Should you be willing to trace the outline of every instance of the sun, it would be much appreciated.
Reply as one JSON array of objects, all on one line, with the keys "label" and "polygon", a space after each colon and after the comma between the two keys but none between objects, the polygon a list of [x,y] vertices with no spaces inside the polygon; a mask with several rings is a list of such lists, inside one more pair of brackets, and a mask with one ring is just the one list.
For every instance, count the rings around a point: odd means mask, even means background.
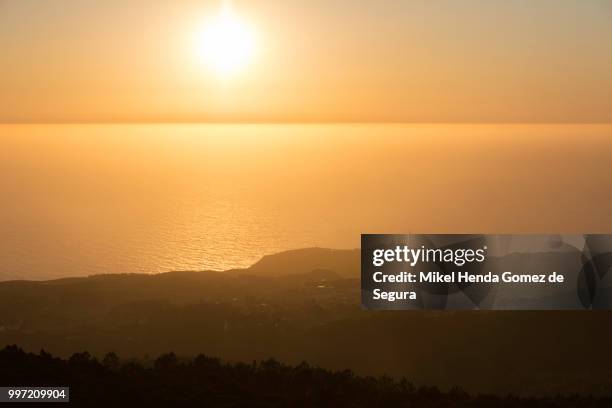
[{"label": "sun", "polygon": [[225,2],[218,14],[205,23],[197,36],[196,51],[201,61],[214,72],[223,76],[233,75],[244,69],[252,60],[255,50],[255,38],[251,27],[234,13],[231,3]]}]

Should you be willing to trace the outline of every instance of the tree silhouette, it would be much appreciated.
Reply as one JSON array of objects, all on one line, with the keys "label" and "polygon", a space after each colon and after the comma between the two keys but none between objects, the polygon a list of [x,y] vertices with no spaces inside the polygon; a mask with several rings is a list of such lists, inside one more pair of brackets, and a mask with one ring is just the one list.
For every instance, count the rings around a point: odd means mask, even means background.
[{"label": "tree silhouette", "polygon": [[567,408],[572,407],[603,408],[612,406],[612,400],[582,396],[528,399],[511,396],[470,395],[458,387],[444,393],[436,387],[416,387],[405,379],[397,381],[389,377],[358,377],[351,371],[329,371],[303,363],[296,366],[287,366],[273,359],[249,363],[228,363],[203,355],[190,360],[181,360],[173,352],[162,355],[149,365],[136,361],[123,362],[115,353],[108,353],[101,363],[87,352],[77,353],[67,360],[55,358],[45,351],[35,354],[25,352],[17,346],[9,346],[0,351],[0,383],[4,386],[71,386],[71,404],[78,406],[144,406],[155,407],[178,406],[234,407],[418,407],[426,408],[487,407]]}]

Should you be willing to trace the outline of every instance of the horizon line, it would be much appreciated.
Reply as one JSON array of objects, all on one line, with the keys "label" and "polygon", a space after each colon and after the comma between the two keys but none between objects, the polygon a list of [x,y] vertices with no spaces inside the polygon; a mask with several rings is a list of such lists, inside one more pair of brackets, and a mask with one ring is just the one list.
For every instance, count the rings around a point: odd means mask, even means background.
[{"label": "horizon line", "polygon": [[271,121],[259,120],[215,121],[173,120],[30,120],[20,121],[0,121],[0,125],[612,125],[612,121],[379,121],[375,120],[371,121],[335,121],[331,120],[311,121]]}]

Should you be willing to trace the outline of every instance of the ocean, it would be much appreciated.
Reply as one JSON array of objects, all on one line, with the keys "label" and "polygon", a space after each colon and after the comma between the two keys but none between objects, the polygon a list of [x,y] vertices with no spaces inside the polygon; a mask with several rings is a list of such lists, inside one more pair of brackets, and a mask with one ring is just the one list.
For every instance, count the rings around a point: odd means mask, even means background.
[{"label": "ocean", "polygon": [[330,124],[48,124],[0,125],[0,279],[43,279],[109,273],[154,273],[176,270],[222,270],[247,267],[266,255],[290,249],[309,247],[358,248],[361,233],[612,233],[612,125]]}]

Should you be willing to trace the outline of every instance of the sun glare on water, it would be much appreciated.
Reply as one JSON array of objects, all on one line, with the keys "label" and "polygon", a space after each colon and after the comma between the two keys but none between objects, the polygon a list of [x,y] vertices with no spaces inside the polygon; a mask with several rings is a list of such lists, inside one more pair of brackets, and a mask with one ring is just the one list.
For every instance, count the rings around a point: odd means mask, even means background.
[{"label": "sun glare on water", "polygon": [[233,75],[244,69],[252,60],[255,50],[255,38],[251,27],[234,12],[231,3],[225,2],[217,15],[205,22],[197,38],[197,53],[202,62],[218,75],[225,76]]}]

